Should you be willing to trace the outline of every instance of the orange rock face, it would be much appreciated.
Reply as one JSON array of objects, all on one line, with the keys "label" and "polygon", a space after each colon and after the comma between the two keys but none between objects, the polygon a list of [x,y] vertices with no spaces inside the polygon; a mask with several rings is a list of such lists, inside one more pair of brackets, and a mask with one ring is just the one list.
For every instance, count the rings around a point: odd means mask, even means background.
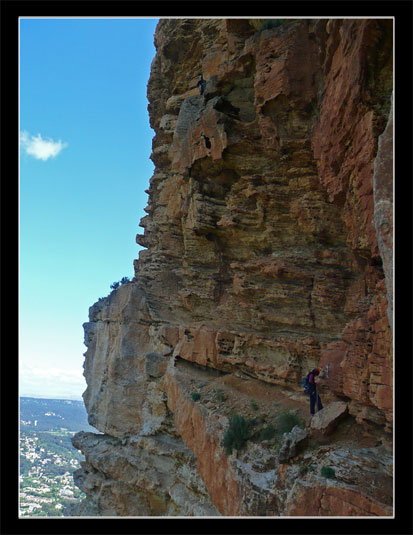
[{"label": "orange rock face", "polygon": [[165,391],[168,397],[168,407],[174,412],[176,429],[186,444],[191,444],[191,448],[197,459],[197,469],[203,480],[218,510],[224,515],[235,516],[239,515],[242,508],[242,502],[239,487],[235,478],[219,440],[219,434],[216,429],[217,423],[215,418],[206,418],[202,406],[193,403],[186,395],[185,385],[180,385],[179,372],[172,366],[165,377],[164,384]]},{"label": "orange rock face", "polygon": [[[326,482],[302,471],[295,459],[280,465],[273,449],[250,444],[243,454],[227,457],[221,443],[231,409],[253,417],[248,397],[238,405],[231,378],[246,382],[244,392],[265,392],[267,424],[276,408],[291,406],[308,415],[308,399],[301,395],[301,378],[315,366],[328,367],[328,378],[320,389],[323,402],[343,401],[361,436],[380,430],[382,443],[388,443],[393,421],[392,270],[392,19],[284,20],[262,26],[263,21],[243,19],[160,19],[155,36],[156,53],[148,85],[150,123],[155,132],[151,157],[156,167],[148,191],[148,204],[137,241],[142,246],[129,293],[121,288],[89,321],[85,371],[88,387],[84,399],[98,429],[115,436],[162,434],[178,436],[197,458],[197,471],[217,511],[224,515],[389,515],[391,472],[384,466],[377,497],[360,485],[372,475],[361,468],[360,477]],[[196,405],[191,398],[205,371],[227,378]],[[196,84],[201,71],[208,84],[200,96]],[[181,362],[186,362],[194,372],[185,379]],[[310,501],[309,483],[319,498]],[[116,419],[125,385],[126,399]],[[205,375],[205,384],[213,385],[212,375]],[[321,470],[321,457],[314,463]]]},{"label": "orange rock face", "polygon": [[[294,502],[290,504],[288,511],[288,515],[295,516],[356,516],[360,517],[371,516],[392,516],[392,508],[377,504],[368,497],[353,491],[332,486],[328,487],[321,486],[309,489],[301,489],[299,493],[294,497]],[[314,504],[319,504],[315,509]]]},{"label": "orange rock face", "polygon": [[[392,24],[388,20],[287,21],[274,29],[258,31],[255,22],[215,20],[183,22],[161,21],[157,31],[158,50],[148,87],[150,117],[156,131],[153,159],[157,167],[148,193],[151,224],[144,222],[147,249],[136,263],[136,279],[145,283],[145,291],[161,308],[159,318],[180,325],[180,338],[174,354],[202,364],[228,370],[230,365],[247,367],[256,377],[291,385],[299,383],[302,373],[317,364],[330,366],[330,391],[354,401],[354,407],[368,405],[379,419],[391,420],[392,336],[383,312],[388,305],[390,278],[383,287],[384,273],[373,220],[375,207],[373,176],[379,138],[389,116],[392,85]],[[208,83],[204,95],[196,95],[197,73],[203,72]],[[195,40],[184,40],[178,50],[175,37],[190,27]],[[381,198],[391,202],[388,186],[376,186]],[[158,160],[156,149],[168,145],[168,159]],[[155,263],[160,256],[164,265],[152,284]],[[388,143],[378,155],[382,163],[390,156]],[[194,41],[203,42],[209,54],[200,55]],[[170,122],[176,127],[168,131],[156,126]],[[220,350],[219,339],[227,338],[225,353]],[[377,184],[389,184],[389,170],[385,179],[376,179]],[[171,283],[165,285],[166,272]]]}]

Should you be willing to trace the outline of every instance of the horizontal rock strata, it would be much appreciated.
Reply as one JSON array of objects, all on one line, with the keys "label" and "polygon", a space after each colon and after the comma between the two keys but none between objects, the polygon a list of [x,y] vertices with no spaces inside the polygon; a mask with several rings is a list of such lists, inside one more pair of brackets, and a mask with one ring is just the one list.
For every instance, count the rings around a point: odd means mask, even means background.
[{"label": "horizontal rock strata", "polygon": [[[392,290],[392,21],[375,19],[265,21],[244,19],[160,19],[155,35],[156,50],[148,86],[150,123],[155,132],[151,157],[156,167],[148,189],[147,215],[139,222],[144,231],[135,238],[142,249],[134,263],[135,278],[92,306],[85,327],[85,375],[88,386],[84,398],[90,421],[103,435],[78,434],[73,441],[87,459],[75,478],[89,496],[78,512],[120,516],[343,516],[388,516],[392,514],[391,432],[393,419]],[[328,367],[328,377],[319,388],[326,414],[339,407],[340,419],[309,433],[297,430],[290,436],[265,438],[281,413],[288,409],[305,421],[309,414],[308,399],[302,394],[301,379],[314,366]],[[254,432],[241,451],[226,452],[222,442],[234,412],[254,421]],[[201,71],[207,84],[202,96],[196,85]],[[322,467],[330,467],[336,476],[326,477]]]}]

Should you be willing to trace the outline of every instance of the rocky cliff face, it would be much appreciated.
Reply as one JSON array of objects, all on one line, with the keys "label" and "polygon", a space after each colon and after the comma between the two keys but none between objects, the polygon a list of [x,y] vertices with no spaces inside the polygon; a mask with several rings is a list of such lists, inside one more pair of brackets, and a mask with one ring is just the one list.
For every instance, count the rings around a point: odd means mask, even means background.
[{"label": "rocky cliff face", "polygon": [[[90,421],[102,434],[78,433],[73,442],[87,458],[74,478],[88,496],[76,513],[93,515],[292,516],[392,515],[392,422],[393,418],[392,357],[392,29],[392,20],[285,20],[263,26],[263,20],[166,19],[159,22],[155,36],[156,50],[148,86],[150,122],[155,134],[151,158],[156,166],[148,191],[148,204],[136,242],[144,248],[135,262],[135,278],[92,306],[85,327],[85,375],[88,385],[84,398]],[[301,379],[314,366],[328,366],[329,374],[320,392],[324,407],[306,430],[298,428],[276,440],[256,433],[241,450],[228,455],[222,443],[232,413],[255,419],[255,429],[277,424],[277,417],[287,409],[308,420],[308,398],[302,394]],[[208,82],[202,96],[196,86],[200,71]],[[326,466],[335,471],[335,477],[327,477]]]}]

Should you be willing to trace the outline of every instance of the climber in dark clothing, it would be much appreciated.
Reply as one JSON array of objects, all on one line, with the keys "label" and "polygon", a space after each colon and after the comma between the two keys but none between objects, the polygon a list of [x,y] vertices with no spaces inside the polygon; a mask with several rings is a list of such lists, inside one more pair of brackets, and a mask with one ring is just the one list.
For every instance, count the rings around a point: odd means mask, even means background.
[{"label": "climber in dark clothing", "polygon": [[309,381],[310,403],[310,410],[311,418],[315,413],[315,405],[317,400],[317,410],[320,411],[323,407],[320,397],[317,391],[317,385],[315,379],[317,377],[320,375],[320,368],[315,368],[310,372],[309,377]]},{"label": "climber in dark clothing", "polygon": [[204,92],[206,84],[206,82],[203,78],[203,76],[204,75],[200,74],[200,78],[197,84],[197,87],[199,87],[200,92],[201,96]]}]

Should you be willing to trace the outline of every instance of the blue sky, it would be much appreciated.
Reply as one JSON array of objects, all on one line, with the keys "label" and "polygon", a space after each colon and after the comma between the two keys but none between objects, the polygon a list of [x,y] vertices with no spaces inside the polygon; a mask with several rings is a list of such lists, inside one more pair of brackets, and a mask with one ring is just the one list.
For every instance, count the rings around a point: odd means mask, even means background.
[{"label": "blue sky", "polygon": [[30,395],[67,398],[80,397],[87,386],[82,375],[85,348],[82,324],[88,320],[88,308],[101,297],[109,294],[111,283],[133,275],[133,260],[138,257],[140,248],[135,241],[136,234],[144,231],[139,226],[147,201],[147,190],[154,167],[150,159],[153,132],[149,126],[146,91],[151,62],[155,54],[153,37],[158,19],[37,19],[20,19],[20,127],[19,340],[20,395]]}]

